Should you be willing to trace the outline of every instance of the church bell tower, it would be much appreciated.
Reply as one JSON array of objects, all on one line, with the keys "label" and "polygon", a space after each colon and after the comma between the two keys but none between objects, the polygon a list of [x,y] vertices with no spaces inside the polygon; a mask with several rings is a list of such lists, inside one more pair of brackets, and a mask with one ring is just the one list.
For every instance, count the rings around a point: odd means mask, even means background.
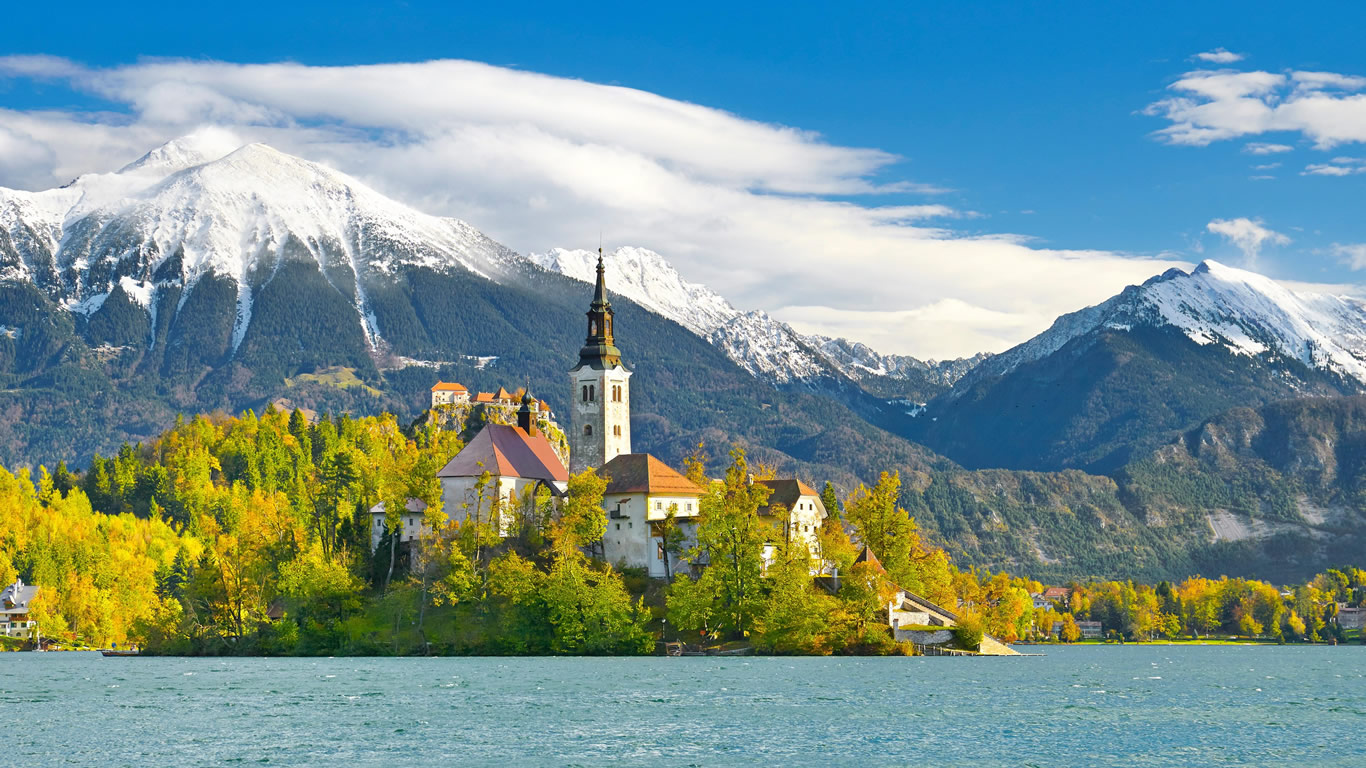
[{"label": "church bell tower", "polygon": [[614,316],[605,285],[603,254],[600,247],[595,291],[588,313],[588,333],[577,364],[569,373],[571,382],[570,471],[576,473],[601,466],[618,455],[631,453],[629,381],[632,372],[625,367],[614,341]]}]

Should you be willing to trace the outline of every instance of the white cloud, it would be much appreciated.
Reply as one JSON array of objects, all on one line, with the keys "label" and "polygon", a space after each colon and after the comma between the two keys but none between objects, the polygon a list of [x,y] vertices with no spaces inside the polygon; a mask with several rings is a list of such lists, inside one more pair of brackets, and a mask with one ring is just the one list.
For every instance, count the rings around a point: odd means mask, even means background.
[{"label": "white cloud", "polygon": [[[1356,92],[1366,88],[1366,77],[1323,72],[1292,71],[1285,73],[1220,69],[1187,72],[1168,87],[1177,95],[1149,104],[1144,113],[1164,118],[1172,124],[1156,132],[1159,139],[1173,144],[1203,146],[1213,142],[1276,132],[1298,133],[1313,141],[1318,149],[1327,149],[1346,143],[1366,141],[1366,94]],[[1259,154],[1255,147],[1275,148],[1267,151],[1289,151],[1286,145],[1248,144],[1248,151]]]},{"label": "white cloud", "polygon": [[1254,170],[1272,170],[1281,167],[1282,163],[1278,162],[1274,162],[1270,163],[1260,164],[1252,166]]},{"label": "white cloud", "polygon": [[1343,263],[1347,264],[1351,269],[1356,270],[1366,269],[1366,243],[1354,244],[1340,244],[1334,243],[1332,247],[1334,254],[1341,257]]},{"label": "white cloud", "polygon": [[117,169],[162,142],[208,124],[338,168],[423,211],[461,218],[521,252],[596,244],[600,231],[609,243],[645,245],[668,256],[690,280],[708,283],[744,309],[823,308],[804,324],[807,329],[878,343],[882,351],[947,356],[1008,347],[1044,329],[1056,315],[1099,301],[1178,262],[1167,258],[1144,259],[1103,251],[1064,251],[1032,246],[1028,237],[1013,233],[969,234],[950,228],[955,220],[975,215],[930,201],[883,207],[858,203],[861,194],[933,194],[940,185],[896,178],[898,158],[880,149],[837,146],[808,131],[758,121],[641,91],[459,61],[338,67],[160,60],[107,69],[87,69],[57,58],[0,58],[0,75],[60,78],[123,109],[125,113],[0,111],[0,185],[48,189],[85,172]]},{"label": "white cloud", "polygon": [[1241,217],[1234,219],[1217,219],[1208,223],[1207,231],[1222,236],[1243,252],[1245,266],[1254,266],[1263,244],[1285,245],[1291,242],[1290,238],[1280,233],[1266,228],[1261,221]]},{"label": "white cloud", "polygon": [[1283,144],[1253,142],[1244,146],[1243,151],[1250,154],[1257,155],[1267,155],[1292,151],[1294,147]]},{"label": "white cloud", "polygon": [[1233,63],[1241,60],[1245,58],[1245,54],[1233,53],[1221,47],[1214,50],[1196,54],[1193,58],[1206,62],[1224,64]]},{"label": "white cloud", "polygon": [[[922,359],[945,359],[961,356],[963,346],[980,351],[1001,352],[1014,345],[1006,339],[1017,337],[1027,338],[1053,322],[1057,316],[1041,308],[1031,312],[1001,312],[957,298],[944,298],[929,304],[908,310],[866,311],[817,306],[786,306],[771,312],[774,317],[787,322],[800,332],[858,338],[878,350],[912,347]],[[943,328],[954,328],[963,341],[943,338]]]},{"label": "white cloud", "polygon": [[1351,157],[1341,156],[1332,158],[1328,163],[1309,164],[1300,175],[1345,176],[1366,173],[1366,159]]}]

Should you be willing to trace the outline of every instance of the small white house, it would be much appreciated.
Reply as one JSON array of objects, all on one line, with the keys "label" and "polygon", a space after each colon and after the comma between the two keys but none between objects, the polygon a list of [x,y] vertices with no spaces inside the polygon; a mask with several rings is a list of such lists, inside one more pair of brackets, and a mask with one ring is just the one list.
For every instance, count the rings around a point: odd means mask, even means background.
[{"label": "small white house", "polygon": [[[568,473],[549,442],[538,428],[535,401],[527,394],[518,413],[518,426],[487,424],[437,475],[442,484],[443,509],[450,519],[463,522],[475,517],[482,522],[496,525],[500,535],[509,535],[513,520],[512,514],[524,496],[543,486],[556,496],[562,496],[567,489]],[[481,487],[480,479],[486,472],[490,477]]]},{"label": "small white house", "polygon": [[813,558],[813,573],[820,569],[820,550],[818,536],[827,514],[818,492],[796,479],[757,480],[772,491],[765,507],[760,508],[759,514],[774,521],[778,539],[770,542],[765,548],[765,567],[770,563],[782,544],[804,543]]},{"label": "small white house", "polygon": [[40,590],[40,586],[23,584],[22,579],[17,579],[14,583],[5,587],[0,593],[0,636],[31,638],[37,623],[29,617],[31,603]]},{"label": "small white house", "polygon": [[468,389],[459,383],[451,382],[438,381],[431,389],[431,406],[463,404],[470,402],[470,395]]},{"label": "small white house", "polygon": [[[404,511],[399,515],[399,543],[402,545],[418,539],[426,530],[424,519],[427,505],[419,499],[409,498],[406,503]],[[371,519],[370,532],[371,548],[372,552],[377,549],[386,529],[387,513],[384,502],[380,502],[369,509]]]},{"label": "small white house", "polygon": [[646,569],[650,577],[661,578],[678,572],[680,561],[676,553],[667,553],[662,528],[671,513],[682,531],[686,548],[695,542],[695,528],[703,490],[659,459],[647,454],[620,454],[598,469],[597,473],[608,480],[602,505],[607,513],[607,530],[603,539],[603,556],[608,563]]}]

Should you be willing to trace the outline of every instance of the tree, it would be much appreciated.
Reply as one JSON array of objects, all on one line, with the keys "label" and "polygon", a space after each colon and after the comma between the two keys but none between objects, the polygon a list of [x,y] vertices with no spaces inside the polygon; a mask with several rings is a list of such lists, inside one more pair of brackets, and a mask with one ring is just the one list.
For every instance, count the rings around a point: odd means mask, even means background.
[{"label": "tree", "polygon": [[639,601],[633,602],[620,577],[608,567],[602,570],[594,569],[580,551],[564,549],[557,552],[552,566],[545,580],[545,601],[548,617],[553,629],[552,650],[558,653],[591,654],[643,654],[652,650],[653,642],[645,627],[648,615]]},{"label": "tree", "polygon": [[667,618],[678,630],[700,632],[704,632],[710,628],[719,593],[717,580],[705,572],[696,580],[685,574],[680,575],[667,587],[666,598]]},{"label": "tree", "polygon": [[1062,618],[1062,624],[1060,632],[1060,641],[1067,643],[1073,643],[1078,641],[1081,637],[1081,631],[1075,619],[1071,613],[1065,613]]},{"label": "tree", "polygon": [[665,569],[665,579],[668,583],[673,581],[672,562],[684,554],[686,541],[686,533],[679,523],[677,515],[678,510],[677,504],[673,503],[669,507],[663,520],[657,522],[652,525],[652,532],[660,541],[659,546],[662,552]]},{"label": "tree", "polygon": [[830,481],[826,481],[820,495],[822,504],[824,506],[829,518],[837,521],[841,519],[841,511],[839,505],[838,498],[834,486]]},{"label": "tree", "polygon": [[906,511],[897,505],[901,483],[899,474],[883,472],[873,489],[860,485],[849,497],[844,512],[845,518],[854,528],[858,539],[876,555],[893,581],[902,587],[918,593],[924,589],[912,563],[915,554],[923,554],[915,524]]},{"label": "tree", "polygon": [[607,486],[607,479],[590,469],[569,478],[567,493],[561,509],[558,523],[554,528],[553,535],[557,554],[593,545],[601,540],[607,529],[607,514],[602,505],[603,495]]},{"label": "tree", "polygon": [[727,470],[724,482],[710,490],[701,500],[697,536],[698,543],[690,558],[707,566],[701,579],[715,587],[717,598],[715,617],[721,628],[737,638],[746,635],[762,602],[763,547],[770,537],[769,526],[759,519],[758,511],[771,492],[766,485],[749,483],[749,467],[742,448],[732,450],[732,464]]},{"label": "tree", "polygon": [[[831,639],[829,633],[830,618],[835,608],[834,599],[814,587],[810,573],[809,557],[801,557],[799,552],[794,556],[780,558],[770,566],[767,577],[768,594],[763,609],[755,620],[755,646],[769,653],[818,654],[828,652]],[[799,545],[793,548],[805,552],[807,547]]]}]

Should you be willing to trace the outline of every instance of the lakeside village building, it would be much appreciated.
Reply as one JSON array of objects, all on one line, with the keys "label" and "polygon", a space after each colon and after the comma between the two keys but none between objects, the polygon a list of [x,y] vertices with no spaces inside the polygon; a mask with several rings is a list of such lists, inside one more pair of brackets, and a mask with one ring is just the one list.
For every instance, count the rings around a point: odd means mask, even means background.
[{"label": "lakeside village building", "polygon": [[[608,514],[608,527],[601,544],[600,557],[615,565],[645,569],[651,577],[664,578],[687,566],[666,549],[661,526],[671,514],[684,533],[685,548],[693,544],[703,489],[653,455],[631,452],[630,391],[632,374],[615,343],[614,314],[605,285],[605,270],[600,253],[595,290],[587,314],[587,335],[576,365],[568,371],[570,395],[567,468],[538,424],[554,418],[549,405],[525,393],[520,401],[505,389],[472,395],[462,384],[439,381],[431,390],[432,407],[469,404],[516,411],[516,425],[488,423],[439,473],[445,515],[462,522],[476,516],[508,535],[522,500],[544,488],[555,498],[564,497],[570,473],[593,469],[608,480],[602,505]],[[795,479],[760,481],[774,491],[761,514],[775,520],[775,538],[804,542],[819,562],[817,534],[827,514],[816,490]],[[425,504],[412,498],[400,516],[399,544],[408,545],[422,535]],[[386,531],[386,513],[382,502],[371,509],[371,549],[377,548]],[[765,560],[770,563],[781,543],[776,540],[765,546]],[[485,471],[490,477],[481,488],[479,482]]]},{"label": "lakeside village building", "polygon": [[26,584],[19,578],[14,583],[5,587],[0,593],[0,635],[7,637],[30,639],[36,630],[36,622],[29,617],[30,605],[40,590],[39,586]]}]

